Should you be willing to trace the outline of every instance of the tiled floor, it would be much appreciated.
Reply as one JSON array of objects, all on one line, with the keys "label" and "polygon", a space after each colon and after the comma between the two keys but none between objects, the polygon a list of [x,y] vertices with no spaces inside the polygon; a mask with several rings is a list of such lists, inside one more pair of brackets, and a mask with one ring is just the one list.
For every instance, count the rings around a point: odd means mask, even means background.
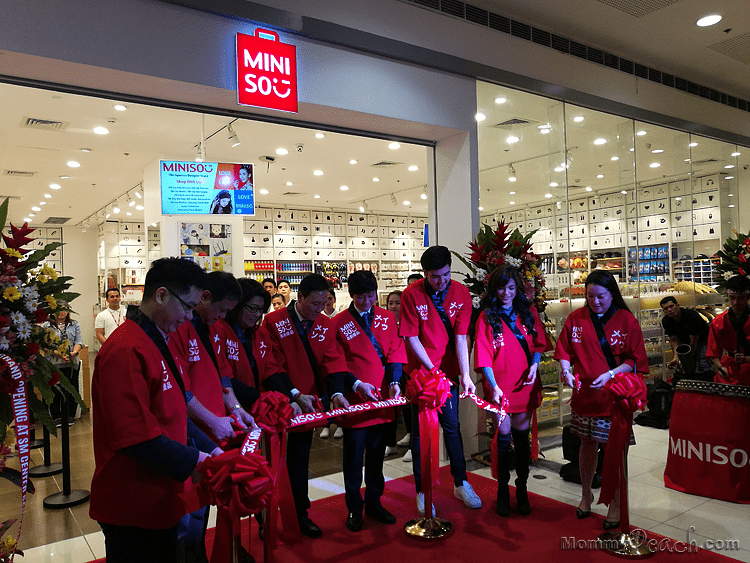
[{"label": "tiled floor", "polygon": [[[637,445],[630,450],[629,457],[631,524],[679,540],[685,540],[688,527],[695,526],[695,532],[690,536],[701,544],[707,540],[739,540],[742,550],[720,552],[733,559],[750,562],[750,540],[746,540],[750,518],[750,505],[739,505],[680,493],[664,487],[662,477],[666,460],[668,431],[636,426]],[[61,490],[61,476],[34,479],[37,493],[28,497],[21,545],[25,552],[24,563],[56,562],[65,563],[82,563],[105,556],[103,538],[97,524],[88,519],[88,505],[62,510],[49,510],[42,507],[43,497]],[[342,441],[331,437],[323,441],[316,436],[311,464],[310,496],[314,501],[344,492],[342,474],[335,470],[341,466]],[[557,473],[564,460],[559,445],[544,450],[545,459],[532,468],[529,489],[533,492],[576,507],[580,499],[580,486],[564,482]],[[71,429],[72,488],[88,488],[94,467],[91,446],[91,425],[87,415]],[[0,521],[19,515],[20,495],[17,489],[5,481],[0,481]],[[412,465],[401,460],[405,448],[399,448],[399,453],[386,459],[385,473],[387,480],[409,475]],[[469,468],[479,475],[490,477],[490,469],[470,460]],[[59,440],[53,437],[53,461],[59,460]],[[32,464],[42,464],[41,449],[32,452]],[[594,506],[595,513],[606,514],[606,508]]]}]

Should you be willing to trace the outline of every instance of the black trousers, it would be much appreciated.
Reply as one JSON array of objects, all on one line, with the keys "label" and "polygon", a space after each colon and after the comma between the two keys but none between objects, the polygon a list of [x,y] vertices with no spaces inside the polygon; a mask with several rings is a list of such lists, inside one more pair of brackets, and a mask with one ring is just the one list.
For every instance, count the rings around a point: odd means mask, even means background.
[{"label": "black trousers", "polygon": [[176,527],[155,530],[129,526],[119,526],[99,522],[105,537],[106,563],[176,563],[177,559],[176,538]]},{"label": "black trousers", "polygon": [[301,519],[307,518],[307,512],[310,507],[310,501],[308,497],[308,476],[310,452],[312,442],[313,430],[305,432],[290,432],[287,436],[287,456],[286,461],[293,497],[298,518]]},{"label": "black trousers", "polygon": [[[361,428],[343,428],[343,471],[345,487],[345,500],[348,511],[361,516],[363,505],[374,506],[379,506],[384,490],[383,462],[386,444],[386,435],[390,423],[384,423]],[[364,502],[360,491],[362,483],[362,473],[363,465],[365,470],[365,483],[366,487]]]}]

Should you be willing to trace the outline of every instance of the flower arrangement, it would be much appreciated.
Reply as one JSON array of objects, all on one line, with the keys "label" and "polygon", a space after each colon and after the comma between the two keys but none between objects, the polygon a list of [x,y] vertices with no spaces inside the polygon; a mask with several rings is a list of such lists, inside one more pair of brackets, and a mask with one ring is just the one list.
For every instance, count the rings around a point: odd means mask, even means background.
[{"label": "flower arrangement", "polygon": [[[746,234],[738,233],[735,229],[734,234],[734,238],[728,238],[723,245],[723,250],[718,251],[717,254],[721,259],[721,263],[716,267],[723,273],[724,282],[733,276],[740,275],[747,276],[750,272],[750,233]],[[718,286],[723,286],[723,283]]]},{"label": "flower arrangement", "polygon": [[467,246],[471,251],[468,260],[456,252],[451,252],[472,272],[465,276],[464,282],[473,296],[473,307],[479,309],[479,303],[486,290],[489,277],[495,268],[504,264],[509,264],[518,269],[524,284],[523,292],[541,313],[544,309],[546,296],[544,275],[539,268],[541,257],[533,252],[530,240],[536,231],[523,236],[517,228],[509,233],[507,224],[500,221],[494,231],[490,225],[483,224],[476,238]]}]

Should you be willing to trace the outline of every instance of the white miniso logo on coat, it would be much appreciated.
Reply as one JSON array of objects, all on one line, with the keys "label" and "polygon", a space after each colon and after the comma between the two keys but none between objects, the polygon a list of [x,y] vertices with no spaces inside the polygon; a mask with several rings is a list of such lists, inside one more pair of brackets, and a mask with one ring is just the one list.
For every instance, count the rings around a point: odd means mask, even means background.
[{"label": "white miniso logo on coat", "polygon": [[294,334],[292,327],[291,319],[283,319],[275,323],[276,328],[279,334],[279,338],[284,338]]},{"label": "white miniso logo on coat", "polygon": [[580,326],[573,326],[572,329],[572,333],[571,338],[573,342],[577,343],[581,343],[583,328]]},{"label": "white miniso logo on coat", "polygon": [[354,321],[350,321],[343,326],[339,328],[346,339],[348,341],[355,337],[359,335],[360,333],[355,324]]},{"label": "white miniso logo on coat", "polygon": [[239,361],[239,342],[229,339],[226,340],[227,352],[227,357],[232,360]]},{"label": "white miniso logo on coat", "polygon": [[188,346],[189,356],[188,361],[195,362],[200,361],[200,356],[198,343],[198,339],[188,339]]},{"label": "white miniso logo on coat", "polygon": [[428,306],[426,305],[416,305],[416,309],[420,316],[421,320],[425,321],[428,320]]}]

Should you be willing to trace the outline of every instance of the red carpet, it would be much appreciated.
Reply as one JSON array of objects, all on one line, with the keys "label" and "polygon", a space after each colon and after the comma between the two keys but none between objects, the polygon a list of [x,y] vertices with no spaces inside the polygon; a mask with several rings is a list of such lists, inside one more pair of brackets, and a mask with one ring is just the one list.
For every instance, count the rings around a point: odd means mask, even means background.
[{"label": "red carpet", "polygon": [[[536,495],[531,495],[532,514],[523,518],[515,512],[515,502],[511,488],[511,517],[499,518],[495,512],[496,481],[470,474],[471,483],[485,504],[481,510],[471,510],[453,497],[452,482],[448,466],[441,470],[441,484],[435,492],[435,505],[439,516],[453,523],[456,531],[450,538],[432,543],[411,539],[402,531],[405,522],[417,516],[412,476],[387,482],[382,504],[398,518],[397,524],[388,527],[364,516],[364,529],[356,534],[345,529],[346,511],[343,494],[313,502],[309,516],[323,529],[323,538],[314,540],[307,539],[295,545],[283,545],[276,551],[276,561],[280,563],[337,563],[347,561],[362,563],[380,563],[397,560],[406,563],[434,561],[450,562],[511,560],[515,563],[535,563],[549,559],[570,562],[613,562],[613,557],[603,552],[586,549],[561,549],[562,537],[580,540],[595,539],[602,531],[603,517],[594,514],[586,520],[576,520],[574,507]],[[706,551],[688,554],[690,563],[729,561],[722,556]],[[261,543],[257,536],[257,526],[253,519],[252,528],[253,532],[251,553],[259,563],[263,561]],[[213,541],[213,530],[209,530],[208,544]],[[673,554],[657,553],[656,557],[664,558]],[[662,538],[649,532],[648,538]]]}]

